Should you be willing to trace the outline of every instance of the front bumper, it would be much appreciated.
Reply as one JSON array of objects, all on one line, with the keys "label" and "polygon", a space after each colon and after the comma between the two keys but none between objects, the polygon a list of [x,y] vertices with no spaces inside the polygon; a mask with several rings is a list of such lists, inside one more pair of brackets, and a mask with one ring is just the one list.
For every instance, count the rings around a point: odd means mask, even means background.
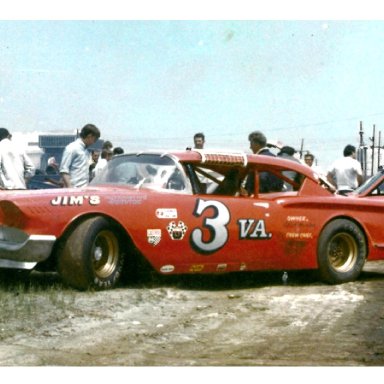
[{"label": "front bumper", "polygon": [[46,260],[50,256],[56,237],[52,235],[30,235],[18,229],[4,226],[0,226],[0,267],[13,268],[22,268],[29,269],[33,268],[36,263]]}]

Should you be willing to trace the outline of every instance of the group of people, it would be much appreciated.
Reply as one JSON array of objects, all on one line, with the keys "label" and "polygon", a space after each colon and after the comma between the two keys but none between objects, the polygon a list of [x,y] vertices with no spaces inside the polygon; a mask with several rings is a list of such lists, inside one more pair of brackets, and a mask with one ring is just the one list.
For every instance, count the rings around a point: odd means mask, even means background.
[{"label": "group of people", "polygon": [[[344,149],[342,158],[336,160],[326,172],[316,165],[314,155],[310,153],[305,154],[304,159],[304,163],[310,167],[318,174],[326,177],[329,182],[337,189],[339,193],[344,193],[356,189],[363,181],[363,176],[361,164],[356,158],[356,147],[349,144]],[[261,131],[254,131],[249,134],[248,139],[250,143],[250,149],[255,154],[270,156],[276,156],[269,150],[266,136]],[[267,172],[261,172],[260,179],[261,192],[278,191],[282,189],[282,181],[271,173]],[[297,162],[302,162],[295,156],[296,152],[294,148],[289,146],[283,146],[277,156]],[[199,132],[194,135],[194,149],[204,149],[205,137],[203,133]],[[251,194],[254,188],[254,177],[248,177],[244,186],[244,194]],[[287,171],[287,176],[292,179],[296,178],[295,172]]]},{"label": "group of people", "polygon": [[[356,158],[356,147],[349,144],[344,148],[343,157],[334,161],[328,171],[325,175],[327,179],[335,188],[340,194],[352,191],[362,184],[363,180],[363,176],[361,164]],[[253,153],[262,155],[275,156],[267,149],[267,139],[261,132],[256,131],[249,134],[250,147]],[[261,174],[261,185],[272,191],[282,187],[276,183],[276,177],[270,173],[265,172],[266,175]],[[295,161],[300,162],[294,155],[296,151],[292,147],[287,146],[282,147],[278,155],[279,156]],[[308,152],[304,157],[305,164],[312,168],[320,175],[324,175],[324,172],[314,164],[314,155]],[[263,182],[263,178],[269,178]],[[295,175],[292,175],[292,180]]]},{"label": "group of people", "polygon": [[[56,161],[53,156],[48,159],[46,170],[46,180],[58,186],[79,188],[87,185],[94,176],[103,169],[113,155],[124,153],[124,150],[120,147],[113,148],[111,141],[106,141],[103,145],[102,152],[94,150],[91,155],[88,149],[100,138],[100,130],[94,124],[86,124],[81,130],[78,138],[73,142],[67,145],[64,150],[60,165]],[[11,141],[12,136],[6,128],[0,128],[0,189],[14,190],[21,189],[27,189],[29,179],[35,174],[36,170],[32,161],[25,151]],[[52,177],[54,175],[60,175],[60,181]]]},{"label": "group of people", "polygon": [[88,124],[83,127],[77,140],[67,145],[64,150],[59,170],[61,176],[65,187],[73,187],[78,188],[86,186],[93,178],[101,172],[114,155],[125,153],[122,147],[114,147],[110,141],[104,141],[101,151],[95,150],[89,152],[88,148],[96,142],[100,136],[100,131],[94,124]]},{"label": "group of people", "polygon": [[[86,124],[81,130],[79,138],[65,147],[60,166],[56,162],[54,157],[48,159],[48,165],[46,171],[47,175],[57,173],[61,175],[60,186],[77,188],[85,186],[100,172],[114,155],[124,153],[121,147],[114,147],[110,141],[104,142],[101,152],[94,149],[90,155],[89,149],[100,137],[100,131],[94,124]],[[26,189],[28,179],[34,175],[35,167],[28,155],[11,141],[12,136],[6,128],[0,128],[0,189]],[[347,145],[344,149],[344,157],[335,161],[326,174],[327,179],[340,192],[349,191],[357,188],[363,181],[362,166],[356,159],[356,148],[352,145]],[[270,156],[276,156],[268,149],[266,136],[260,130],[249,133],[250,150],[255,154]],[[260,176],[262,192],[282,190],[282,181],[270,172],[262,172]],[[295,148],[284,146],[278,155],[287,159],[300,162],[295,156]],[[205,144],[205,135],[200,131],[194,135],[194,149],[203,149]],[[243,192],[250,194],[254,187],[254,177],[248,177]],[[304,157],[304,162],[310,167],[315,168],[313,154],[307,153]],[[319,169],[315,169],[318,173],[322,173]]]}]

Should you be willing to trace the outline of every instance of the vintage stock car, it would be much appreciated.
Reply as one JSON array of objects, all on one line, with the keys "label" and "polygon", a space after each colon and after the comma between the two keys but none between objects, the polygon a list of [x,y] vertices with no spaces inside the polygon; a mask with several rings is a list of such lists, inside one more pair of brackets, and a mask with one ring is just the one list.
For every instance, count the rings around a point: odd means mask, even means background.
[{"label": "vintage stock car", "polygon": [[[275,157],[202,150],[180,151],[148,152],[125,154],[112,159],[102,174],[95,178],[88,187],[81,189],[51,189],[27,191],[2,191],[0,203],[0,268],[50,270],[57,271],[65,284],[80,290],[112,288],[137,265],[135,259],[142,258],[159,274],[219,273],[241,271],[303,270],[308,269],[317,270],[322,280],[332,284],[348,282],[358,278],[366,260],[384,260],[384,234],[382,220],[384,208],[382,184],[384,176],[381,171],[353,193],[346,196],[337,195],[330,185],[305,165]],[[279,180],[281,189],[273,191],[261,192],[262,177],[266,172]],[[253,180],[253,190],[245,191],[248,180]]]}]

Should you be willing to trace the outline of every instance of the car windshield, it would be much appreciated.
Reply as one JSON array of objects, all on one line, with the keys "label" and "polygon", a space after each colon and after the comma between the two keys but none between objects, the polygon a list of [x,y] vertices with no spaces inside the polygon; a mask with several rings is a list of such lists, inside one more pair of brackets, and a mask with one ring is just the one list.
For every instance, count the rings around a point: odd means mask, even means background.
[{"label": "car windshield", "polygon": [[90,185],[113,184],[120,184],[129,185],[137,189],[144,188],[187,192],[187,182],[183,171],[171,157],[167,156],[162,156],[154,154],[128,154],[113,158],[101,172],[93,179]]}]

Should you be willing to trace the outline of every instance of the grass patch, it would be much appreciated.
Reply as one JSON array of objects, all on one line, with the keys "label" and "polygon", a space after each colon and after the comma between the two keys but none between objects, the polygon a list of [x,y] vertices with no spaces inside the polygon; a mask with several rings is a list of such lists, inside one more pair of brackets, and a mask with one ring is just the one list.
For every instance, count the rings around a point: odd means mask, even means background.
[{"label": "grass patch", "polygon": [[20,333],[32,333],[47,324],[51,323],[55,323],[71,316],[76,312],[76,298],[77,292],[63,287],[56,275],[40,274],[34,272],[27,276],[19,275],[13,276],[9,274],[1,279],[0,284],[0,340],[6,339]]}]

